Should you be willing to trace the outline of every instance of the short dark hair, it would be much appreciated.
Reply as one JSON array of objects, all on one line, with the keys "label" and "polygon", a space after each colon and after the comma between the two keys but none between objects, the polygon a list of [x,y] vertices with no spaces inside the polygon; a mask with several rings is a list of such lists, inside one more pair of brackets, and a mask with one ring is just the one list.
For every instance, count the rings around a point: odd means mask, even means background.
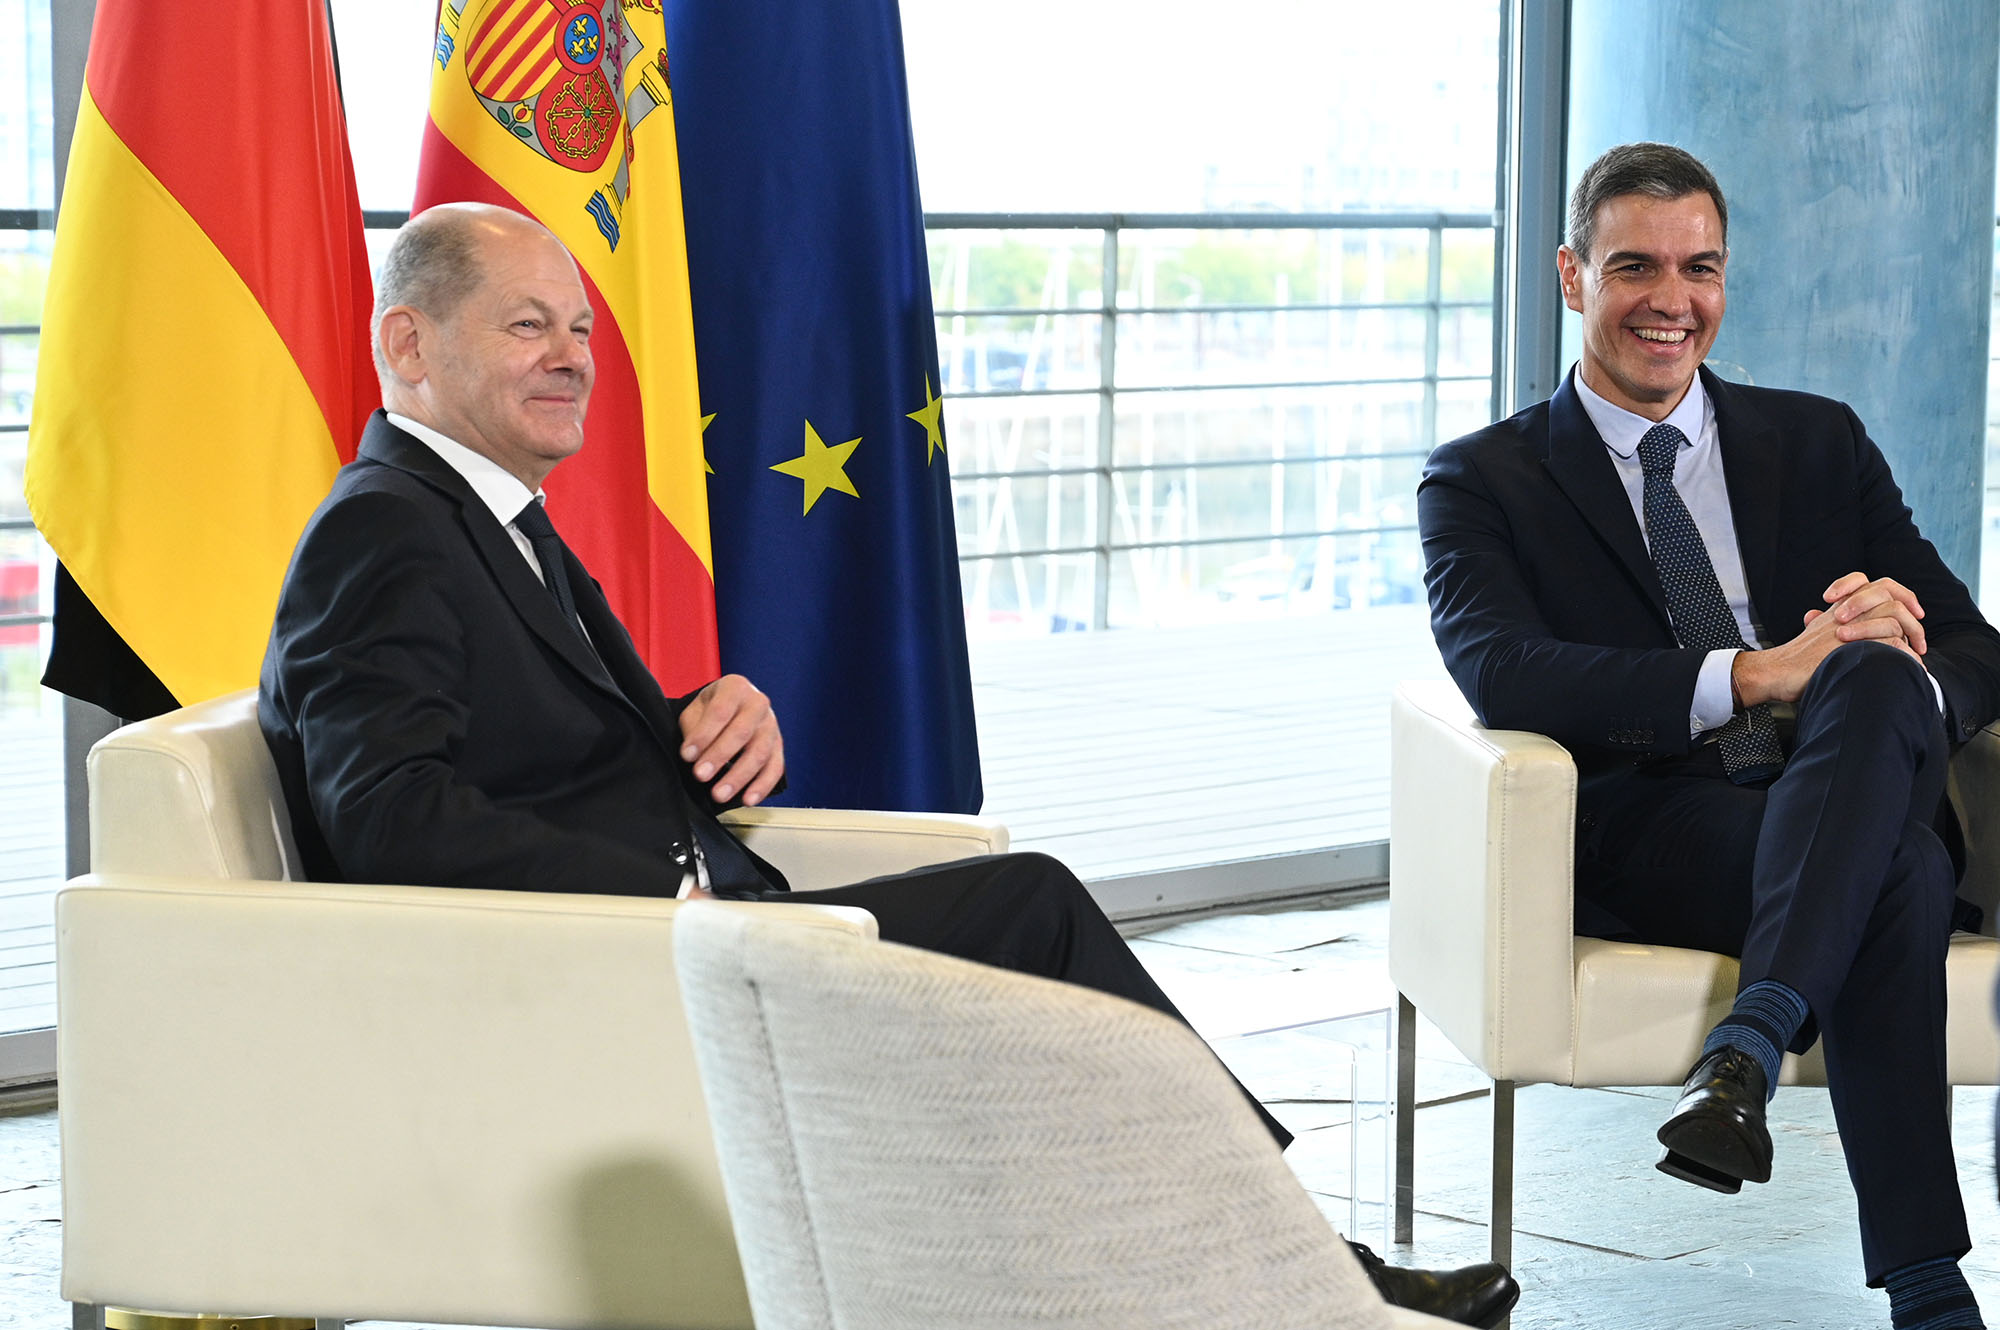
[{"label": "short dark hair", "polygon": [[1725,251],[1727,242],[1728,211],[1720,186],[1706,166],[1682,148],[1655,142],[1638,142],[1610,148],[1587,168],[1570,198],[1566,244],[1582,260],[1588,260],[1594,237],[1596,213],[1605,202],[1622,195],[1641,194],[1665,201],[1704,191],[1713,201],[1721,226]]},{"label": "short dark hair", "polygon": [[448,206],[420,212],[399,230],[381,264],[376,283],[376,298],[371,318],[371,336],[378,373],[388,373],[379,344],[379,323],[387,310],[407,305],[438,321],[448,320],[484,280],[474,231],[480,216],[475,211]]}]

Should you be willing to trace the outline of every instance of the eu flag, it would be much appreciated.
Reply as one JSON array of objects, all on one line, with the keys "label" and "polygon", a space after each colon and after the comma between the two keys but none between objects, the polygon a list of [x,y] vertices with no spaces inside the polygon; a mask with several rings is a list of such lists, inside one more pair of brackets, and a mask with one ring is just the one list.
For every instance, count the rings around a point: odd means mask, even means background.
[{"label": "eu flag", "polygon": [[668,72],[678,127],[690,284],[709,476],[718,635],[723,668],[746,675],[770,694],[784,730],[791,799],[807,805],[973,812],[982,798],[939,388],[938,360],[896,0],[801,5],[797,0],[666,0]]}]

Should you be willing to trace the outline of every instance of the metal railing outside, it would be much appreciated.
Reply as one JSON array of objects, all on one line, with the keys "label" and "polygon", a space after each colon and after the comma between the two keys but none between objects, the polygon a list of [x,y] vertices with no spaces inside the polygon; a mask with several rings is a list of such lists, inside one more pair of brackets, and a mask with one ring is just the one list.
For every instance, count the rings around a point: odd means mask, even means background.
[{"label": "metal railing outside", "polygon": [[[1439,437],[1440,388],[1463,384],[1477,396],[1476,424],[1491,419],[1491,215],[1419,212],[1304,214],[929,214],[935,310],[948,411],[969,625],[978,631],[982,616],[1009,617],[994,605],[995,566],[1013,561],[1013,627],[1054,631],[1140,621],[1113,609],[1118,560],[1130,560],[1127,583],[1190,576],[1159,558],[1232,544],[1267,550],[1242,562],[1273,599],[1307,576],[1323,581],[1307,609],[1369,601],[1367,587],[1339,594],[1324,583],[1331,568],[1296,569],[1286,546],[1316,545],[1307,562],[1325,564],[1336,543],[1351,551],[1397,538],[1410,547],[1393,597],[1414,594],[1414,524],[1406,504],[1399,521],[1350,503],[1303,502],[1284,492],[1289,483],[1325,491],[1330,471],[1400,463],[1413,470]],[[1322,289],[1312,299],[1296,300],[1281,286],[1264,299],[1163,303],[1147,278],[1147,257],[1173,231],[1213,245],[1215,233],[1232,233],[1239,251],[1317,232]],[[1380,389],[1415,392],[1415,424],[1400,441],[1290,450],[1283,437],[1285,412],[1326,408],[1339,395]],[[1399,357],[1356,343],[1357,372],[1337,373],[1330,339],[1320,373],[1284,374],[1286,328],[1372,318],[1381,333],[1395,320],[1421,317],[1421,355]],[[1220,450],[1195,446],[1165,461],[1124,439],[1191,394],[1270,418],[1270,446],[1241,424]],[[1164,476],[1193,495],[1200,483],[1242,482],[1262,468],[1271,517],[1259,530],[1205,528],[1191,502],[1162,524],[1141,509]],[[997,250],[1010,241],[1050,256],[1035,303],[983,304],[967,299],[977,246]],[[1404,258],[1421,235],[1422,291],[1393,290],[1382,272],[1362,271],[1360,294],[1341,289],[1341,261],[1355,241],[1399,235]],[[1156,364],[1128,373],[1129,347],[1157,334],[1168,320],[1197,346],[1181,376],[1159,374]],[[1274,329],[1263,360],[1246,344],[1211,369],[1201,363],[1199,340],[1208,325],[1243,327],[1260,320]],[[1467,233],[1486,246],[1485,290],[1446,290],[1446,239]],[[1441,353],[1447,321],[1469,312],[1489,321],[1476,365],[1446,366]],[[1044,450],[1038,464],[1022,464],[1024,428],[1039,411]],[[1047,582],[1039,614],[1024,613],[1035,560]],[[1089,581],[1088,617],[1055,609],[1055,601],[1080,602],[1082,580]],[[1011,336],[981,336],[973,323],[1012,325]],[[1078,449],[1055,439],[1065,422],[1081,437]],[[1071,298],[1069,268],[1080,266],[1083,296]],[[1007,439],[974,438],[968,457],[967,427]],[[1037,514],[1044,539],[1021,536]],[[1060,363],[1065,341],[1076,363]]]},{"label": "metal railing outside", "polygon": [[[1301,521],[1287,490],[1325,484],[1328,472],[1419,462],[1438,438],[1440,387],[1484,385],[1478,416],[1491,418],[1491,362],[1456,373],[1440,362],[1446,322],[1464,311],[1491,317],[1490,289],[1472,296],[1445,289],[1447,238],[1493,233],[1491,215],[1434,212],[1261,214],[933,213],[925,218],[933,250],[934,296],[949,422],[957,438],[969,412],[988,425],[1001,419],[1019,440],[1024,412],[1087,419],[1088,456],[1045,457],[1039,465],[981,463],[953,447],[953,487],[960,511],[960,554],[971,617],[980,615],[979,592],[1008,561],[1050,561],[1089,581],[1088,614],[1052,615],[1051,628],[1111,627],[1118,560],[1132,560],[1133,578],[1168,575],[1179,557],[1213,547],[1268,545],[1273,579],[1284,581],[1285,549],[1310,544],[1350,551],[1389,539],[1413,540],[1414,523],[1318,503]],[[1166,232],[1209,238],[1225,232],[1246,241],[1315,233],[1332,252],[1359,237],[1422,237],[1423,287],[1389,294],[1322,292],[1316,299],[1289,299],[1163,302],[1145,281],[1147,249]],[[1216,454],[1195,446],[1168,461],[1120,446],[1159,406],[1127,418],[1127,403],[1235,399],[1230,410],[1275,415],[1322,407],[1328,393],[1415,389],[1415,435],[1392,445]],[[1307,321],[1371,316],[1383,320],[1421,318],[1421,359],[1386,372],[1275,374],[1227,352],[1230,327],[1262,321],[1279,332]],[[966,247],[1024,236],[1079,241],[1096,256],[1096,288],[1075,301],[1047,282],[1033,303],[968,303]],[[1172,495],[1149,511],[1156,485],[1215,488],[1262,470],[1267,477],[1273,519],[1256,530],[1228,529]],[[1121,339],[1130,351],[1165,328],[1191,332],[1197,354],[1183,375],[1120,372]],[[1089,325],[1089,382],[1054,375],[1046,355],[1052,328]],[[967,326],[1026,321],[1028,349],[1001,366],[990,363],[997,344]],[[1043,540],[1022,539],[1022,491],[1044,488]],[[377,232],[400,225],[407,213],[370,210],[364,221]],[[40,625],[46,613],[0,613],[0,627]],[[8,226],[47,226],[45,213],[0,216]],[[0,328],[8,338],[34,337],[38,326]],[[26,521],[0,520],[0,532],[33,529]],[[1349,603],[1368,603],[1366,587],[1344,594]],[[1213,325],[1222,335],[1203,348],[1203,329]],[[1368,272],[1362,284],[1380,286],[1380,273]],[[10,422],[0,430],[15,435],[27,427]],[[1204,349],[1219,369],[1201,364]]]}]

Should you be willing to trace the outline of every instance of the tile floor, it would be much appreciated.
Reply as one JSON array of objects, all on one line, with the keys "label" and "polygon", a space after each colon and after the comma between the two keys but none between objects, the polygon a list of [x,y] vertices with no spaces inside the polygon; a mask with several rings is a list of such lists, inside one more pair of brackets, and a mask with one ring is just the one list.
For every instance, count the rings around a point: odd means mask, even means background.
[{"label": "tile floor", "polygon": [[[1667,1090],[1576,1090],[1533,1086],[1517,1095],[1516,1270],[1525,1292],[1512,1324],[1520,1328],[1813,1327],[1887,1327],[1886,1299],[1861,1287],[1853,1205],[1823,1091],[1782,1090],[1772,1111],[1779,1159],[1773,1183],[1730,1199],[1671,1181],[1653,1170],[1652,1132],[1664,1110]],[[1134,946],[1199,1026],[1215,1036],[1341,1012],[1383,1008],[1393,1000],[1386,973],[1386,902],[1378,901],[1214,917],[1154,929],[1134,937]],[[1382,1176],[1383,1025],[1378,1017],[1217,1041],[1243,1080],[1301,1135],[1287,1158],[1331,1218],[1346,1225],[1350,1174],[1345,1072],[1350,1047],[1361,1078],[1361,1239],[1380,1244]],[[1434,1033],[1420,1034],[1416,1243],[1385,1254],[1404,1264],[1455,1264],[1483,1257],[1488,1110],[1483,1081]],[[30,1104],[0,1111],[0,1330],[62,1330],[70,1322],[57,1293],[60,1208],[54,1109]],[[2000,1312],[2000,1214],[1991,1159],[1992,1090],[1958,1091],[1958,1148],[1976,1245],[1966,1267],[1989,1313]]]}]

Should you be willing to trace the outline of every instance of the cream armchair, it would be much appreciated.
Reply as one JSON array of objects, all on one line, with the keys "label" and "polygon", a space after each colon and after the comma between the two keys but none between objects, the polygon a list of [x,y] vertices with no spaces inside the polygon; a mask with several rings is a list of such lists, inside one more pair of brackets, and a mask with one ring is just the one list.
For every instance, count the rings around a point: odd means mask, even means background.
[{"label": "cream armchair", "polygon": [[[531,1327],[749,1327],[750,1315],[679,999],[671,942],[679,905],[642,898],[287,882],[297,861],[276,779],[246,691],[117,731],[89,755],[94,875],[72,882],[57,898],[60,1108],[64,1217],[62,1292],[87,1326],[102,1305]],[[763,808],[729,815],[732,827],[803,889],[1006,848],[1006,829],[980,818]],[[872,938],[872,918],[833,906],[715,904],[707,908],[752,911]]]},{"label": "cream armchair", "polygon": [[[1608,942],[1573,935],[1573,844],[1576,773],[1567,751],[1544,735],[1484,728],[1452,682],[1402,684],[1392,709],[1390,972],[1399,993],[1396,1219],[1397,1240],[1409,1241],[1413,1192],[1415,1014],[1420,1011],[1493,1083],[1492,1242],[1494,1260],[1511,1259],[1514,1086],[1542,1082],[1573,1086],[1677,1085],[1697,1057],[1702,1039],[1733,1003],[1738,973],[1735,959],[1695,950]],[[1954,936],[1948,962],[1948,1058],[1954,1084],[1991,1085],[2000,1071],[2000,1039],[1991,1008],[2000,965],[2000,939]],[[2000,804],[2000,726],[1978,736],[1954,758],[1951,789],[1966,828],[1969,864],[1962,894],[1984,908],[1989,932],[2000,909],[2000,815],[1964,815]],[[1786,1057],[1781,1083],[1825,1084],[1818,1047],[1803,1057]]]}]

